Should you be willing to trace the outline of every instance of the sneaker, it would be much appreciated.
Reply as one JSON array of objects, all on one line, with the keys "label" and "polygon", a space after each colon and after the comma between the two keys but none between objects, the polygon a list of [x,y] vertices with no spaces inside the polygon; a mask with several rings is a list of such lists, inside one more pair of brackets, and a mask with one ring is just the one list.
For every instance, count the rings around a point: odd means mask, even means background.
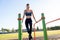
[{"label": "sneaker", "polygon": [[32,39],[32,36],[29,37]]},{"label": "sneaker", "polygon": [[33,36],[29,35],[29,39],[32,39],[32,37]]}]

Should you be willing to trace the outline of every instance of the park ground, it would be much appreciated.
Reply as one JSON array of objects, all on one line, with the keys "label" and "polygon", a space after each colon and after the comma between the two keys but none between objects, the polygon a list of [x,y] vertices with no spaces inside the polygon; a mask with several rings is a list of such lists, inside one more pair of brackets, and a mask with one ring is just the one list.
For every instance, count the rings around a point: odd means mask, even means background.
[{"label": "park ground", "polygon": [[[18,39],[18,33],[11,33],[9,34],[0,34],[0,40],[4,40],[13,39]],[[47,35],[49,36],[54,35],[60,35],[60,30],[53,30],[51,31],[47,31]],[[44,36],[43,33],[43,31],[39,31],[41,32],[37,31],[36,33],[36,37],[43,36]],[[28,33],[27,32],[23,32],[22,34],[22,38],[28,38]],[[34,37],[34,32],[32,32],[32,36]]]}]

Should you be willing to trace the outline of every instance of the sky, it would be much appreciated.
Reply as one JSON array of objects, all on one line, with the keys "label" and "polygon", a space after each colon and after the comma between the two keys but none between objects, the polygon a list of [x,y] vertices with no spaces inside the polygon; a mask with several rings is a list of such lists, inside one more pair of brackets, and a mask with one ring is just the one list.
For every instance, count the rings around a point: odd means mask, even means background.
[{"label": "sky", "polygon": [[[55,19],[60,18],[60,0],[0,0],[0,29],[3,28],[10,29],[15,28],[13,29],[18,29],[18,22],[17,18],[18,20],[18,15],[20,12],[22,17],[23,15],[23,13],[26,8],[26,4],[29,3],[30,5],[30,9],[32,9],[35,17],[37,21],[41,18],[41,13],[44,13],[45,17],[45,19],[46,23],[50,21]],[[46,27],[48,27],[60,25],[60,20],[53,22],[46,25]],[[36,27],[35,28],[38,26],[40,29],[43,28],[42,25],[42,21],[40,22],[35,25]],[[25,29],[25,25],[23,25],[25,22],[25,18],[22,24],[22,29]],[[34,24],[35,23],[34,19],[32,17],[33,23]],[[33,27],[34,29],[34,26]]]}]

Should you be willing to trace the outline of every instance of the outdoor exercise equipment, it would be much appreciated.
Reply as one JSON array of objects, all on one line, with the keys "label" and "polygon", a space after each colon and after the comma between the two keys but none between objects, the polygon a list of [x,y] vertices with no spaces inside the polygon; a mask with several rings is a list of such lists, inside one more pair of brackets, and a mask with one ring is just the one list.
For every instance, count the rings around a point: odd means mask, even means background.
[{"label": "outdoor exercise equipment", "polygon": [[44,14],[42,12],[42,22],[44,34],[44,40],[48,40],[47,33],[46,27],[45,20]]},{"label": "outdoor exercise equipment", "polygon": [[[22,40],[22,26],[21,22],[22,18],[21,19],[21,14],[18,14],[18,34],[19,32],[18,36],[18,40]],[[44,36],[44,40],[47,40],[48,39],[47,36],[46,26],[45,21],[44,14],[42,12],[42,19],[41,17],[43,26]],[[36,40],[35,35],[35,25],[34,28],[34,40]],[[40,20],[39,19],[39,21],[40,21]]]},{"label": "outdoor exercise equipment", "polygon": [[[38,20],[37,23],[42,20],[42,23],[44,35],[44,40],[48,40],[47,33],[45,21],[44,13],[41,14],[41,19]],[[35,26],[36,22],[34,25],[34,40],[36,40],[35,30]]]},{"label": "outdoor exercise equipment", "polygon": [[22,18],[21,19],[21,14],[18,14],[18,40],[22,40],[22,26],[21,22]]},{"label": "outdoor exercise equipment", "polygon": [[[34,40],[36,40],[36,36],[35,33],[36,35],[35,30],[35,24],[42,20],[43,31],[44,35],[44,40],[48,40],[47,32],[46,28],[46,24],[48,24],[52,22],[54,22],[58,20],[60,20],[60,18],[50,21],[46,23],[45,24],[45,20],[44,13],[41,14],[41,19],[40,19],[35,23],[34,24]],[[22,40],[22,23],[21,20],[22,22],[21,14],[18,14],[18,40]]]}]

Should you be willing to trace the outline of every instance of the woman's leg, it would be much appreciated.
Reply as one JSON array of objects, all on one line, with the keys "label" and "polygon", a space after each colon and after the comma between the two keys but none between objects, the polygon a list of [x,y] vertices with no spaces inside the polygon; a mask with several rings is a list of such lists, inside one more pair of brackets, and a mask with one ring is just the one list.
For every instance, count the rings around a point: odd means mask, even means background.
[{"label": "woman's leg", "polygon": [[32,34],[31,36],[32,32],[32,21],[31,18],[29,23],[30,27],[30,29],[29,36],[31,40],[32,36]]},{"label": "woman's leg", "polygon": [[29,34],[30,29],[29,28],[27,19],[26,18],[25,24],[28,34]]},{"label": "woman's leg", "polygon": [[30,36],[32,33],[32,22],[30,22]]}]

